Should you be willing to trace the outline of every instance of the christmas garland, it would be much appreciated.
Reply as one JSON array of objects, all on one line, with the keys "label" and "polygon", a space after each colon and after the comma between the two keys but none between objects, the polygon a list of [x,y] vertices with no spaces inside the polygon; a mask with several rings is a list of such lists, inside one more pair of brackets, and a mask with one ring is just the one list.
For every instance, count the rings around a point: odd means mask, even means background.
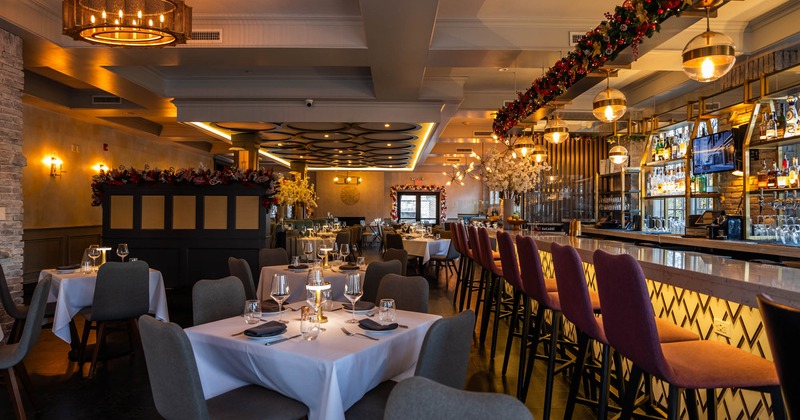
[{"label": "christmas garland", "polygon": [[123,166],[109,171],[101,171],[92,177],[92,206],[102,206],[105,185],[146,185],[150,186],[165,185],[181,185],[210,186],[236,184],[258,187],[265,190],[261,201],[264,206],[276,204],[275,196],[279,190],[279,182],[271,169],[254,169],[227,168],[223,170],[213,171],[205,168],[201,165],[198,169],[177,169],[171,168],[163,170],[157,169],[150,169],[148,164],[140,171],[133,168],[129,169]]},{"label": "christmas garland", "polygon": [[418,185],[409,184],[405,185],[395,185],[390,188],[390,195],[392,203],[391,218],[396,221],[399,219],[397,206],[398,196],[398,191],[419,191],[440,192],[440,221],[444,223],[446,220],[446,213],[447,209],[446,202],[446,188],[442,186],[432,185]]},{"label": "christmas garland", "polygon": [[606,20],[602,21],[595,29],[586,33],[578,42],[574,50],[557,62],[540,78],[534,81],[527,91],[517,93],[518,99],[499,109],[493,124],[493,132],[502,139],[506,138],[508,131],[543,106],[559,97],[578,81],[607,62],[614,60],[620,52],[629,46],[633,48],[634,56],[638,55],[638,46],[645,36],[649,38],[656,32],[660,31],[660,23],[670,17],[679,15],[685,9],[692,4],[692,0],[626,0],[622,6],[616,6],[614,14],[605,13]]}]

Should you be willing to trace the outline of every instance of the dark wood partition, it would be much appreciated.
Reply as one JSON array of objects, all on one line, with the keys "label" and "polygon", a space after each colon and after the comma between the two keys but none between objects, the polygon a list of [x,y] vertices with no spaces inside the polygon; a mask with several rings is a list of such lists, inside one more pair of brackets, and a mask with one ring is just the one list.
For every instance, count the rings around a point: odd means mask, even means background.
[{"label": "dark wood partition", "polygon": [[170,288],[191,287],[197,280],[219,278],[229,275],[227,260],[230,256],[247,259],[257,282],[258,250],[268,246],[267,225],[267,209],[260,203],[263,188],[235,184],[210,186],[105,186],[103,201],[103,245],[113,248],[108,260],[119,260],[114,251],[118,243],[128,243],[131,257],[137,257],[163,273],[165,284]]}]

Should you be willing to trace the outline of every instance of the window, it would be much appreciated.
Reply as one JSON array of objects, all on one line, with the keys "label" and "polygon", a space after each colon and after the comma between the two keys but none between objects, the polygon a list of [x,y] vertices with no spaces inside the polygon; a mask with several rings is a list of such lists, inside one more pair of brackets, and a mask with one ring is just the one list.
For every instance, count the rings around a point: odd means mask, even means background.
[{"label": "window", "polygon": [[437,224],[440,219],[440,194],[437,192],[398,192],[398,214],[401,223],[406,222],[421,222],[429,224]]}]

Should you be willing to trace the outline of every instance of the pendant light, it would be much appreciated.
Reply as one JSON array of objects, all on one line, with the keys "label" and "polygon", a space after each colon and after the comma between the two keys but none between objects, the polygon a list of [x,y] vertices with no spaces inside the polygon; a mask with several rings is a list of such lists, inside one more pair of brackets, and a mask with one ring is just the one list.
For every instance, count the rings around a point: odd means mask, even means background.
[{"label": "pendant light", "polygon": [[546,124],[544,130],[544,138],[549,142],[556,145],[567,141],[570,136],[569,130],[566,122],[557,115],[549,119]]},{"label": "pendant light", "polygon": [[610,74],[610,70],[608,70],[607,81],[607,88],[598,93],[593,100],[593,115],[599,120],[603,122],[610,123],[614,122],[621,118],[625,113],[627,109],[627,100],[624,94],[619,90],[610,88],[609,84]]},{"label": "pendant light", "polygon": [[706,15],[707,27],[706,31],[692,39],[685,47],[682,54],[683,63],[682,68],[689,78],[701,82],[710,82],[718,79],[727,73],[735,65],[735,47],[731,38],[724,34],[710,30],[710,24],[709,7],[706,7]]},{"label": "pendant light", "polygon": [[628,150],[623,146],[617,144],[610,149],[608,155],[609,159],[612,163],[620,165],[625,163],[628,159]]},{"label": "pendant light", "polygon": [[534,141],[534,145],[532,149],[531,158],[535,164],[539,164],[543,163],[547,160],[548,156],[547,148],[542,144],[537,143]]}]

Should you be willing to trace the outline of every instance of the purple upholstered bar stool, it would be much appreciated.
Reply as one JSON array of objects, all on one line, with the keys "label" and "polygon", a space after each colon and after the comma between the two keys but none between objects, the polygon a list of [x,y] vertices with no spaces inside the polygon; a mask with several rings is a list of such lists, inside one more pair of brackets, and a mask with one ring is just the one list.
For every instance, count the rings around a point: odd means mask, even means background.
[{"label": "purple upholstered bar stool", "polygon": [[459,265],[457,271],[457,277],[454,289],[453,300],[453,307],[456,308],[459,295],[459,290],[461,290],[462,296],[462,309],[463,307],[463,302],[466,289],[466,283],[469,279],[468,274],[471,259],[469,247],[463,245],[467,242],[462,242],[464,233],[464,227],[461,223],[451,222],[450,225],[450,229],[452,233],[452,238],[453,244],[456,250],[461,256],[459,259]]},{"label": "purple upholstered bar stool", "polygon": [[502,267],[494,257],[495,254],[500,255],[492,250],[491,241],[487,229],[483,228],[478,228],[478,238],[479,254],[481,265],[486,268],[488,275],[486,285],[484,304],[484,312],[482,313],[479,340],[480,345],[483,346],[487,334],[490,314],[494,311],[494,327],[492,337],[490,356],[490,360],[493,360],[496,352],[497,330],[500,314],[501,299],[503,288],[503,272]]},{"label": "purple upholstered bar stool", "polygon": [[[598,400],[598,420],[604,420],[607,415],[607,398],[609,386],[610,347],[604,332],[601,318],[597,318],[585,277],[582,261],[575,248],[552,243],[550,250],[555,271],[562,314],[578,328],[578,352],[576,356],[576,367],[573,373],[564,419],[571,419],[573,413],[588,350],[592,340],[599,342],[602,350],[601,369],[601,385]],[[660,342],[669,342],[699,340],[699,336],[666,320],[657,318],[655,320]],[[622,377],[619,364],[617,362],[618,378]],[[623,387],[617,386],[620,391]]]},{"label": "purple upholstered bar stool", "polygon": [[633,407],[643,373],[647,372],[669,384],[668,403],[668,419],[679,419],[679,391],[686,390],[687,410],[696,411],[696,389],[706,389],[708,397],[708,418],[716,418],[716,388],[745,388],[770,393],[774,417],[781,420],[786,418],[776,369],[772,362],[743,350],[718,341],[701,340],[664,343],[659,341],[654,314],[643,272],[637,261],[628,254],[615,255],[597,249],[593,256],[598,290],[600,297],[604,321],[603,326],[609,344],[623,356],[632,361],[633,365],[626,391],[621,419],[632,418]]},{"label": "purple upholstered bar stool", "polygon": [[[474,226],[470,226],[467,228],[468,234],[468,244],[472,252],[473,261],[481,267],[481,274],[477,283],[477,294],[475,311],[477,316],[480,312],[481,303],[485,302],[484,293],[485,286],[488,269],[484,265],[480,256],[480,246],[478,238],[478,229]],[[472,279],[468,284],[468,291],[467,302],[471,301],[472,294],[477,280]]]}]

